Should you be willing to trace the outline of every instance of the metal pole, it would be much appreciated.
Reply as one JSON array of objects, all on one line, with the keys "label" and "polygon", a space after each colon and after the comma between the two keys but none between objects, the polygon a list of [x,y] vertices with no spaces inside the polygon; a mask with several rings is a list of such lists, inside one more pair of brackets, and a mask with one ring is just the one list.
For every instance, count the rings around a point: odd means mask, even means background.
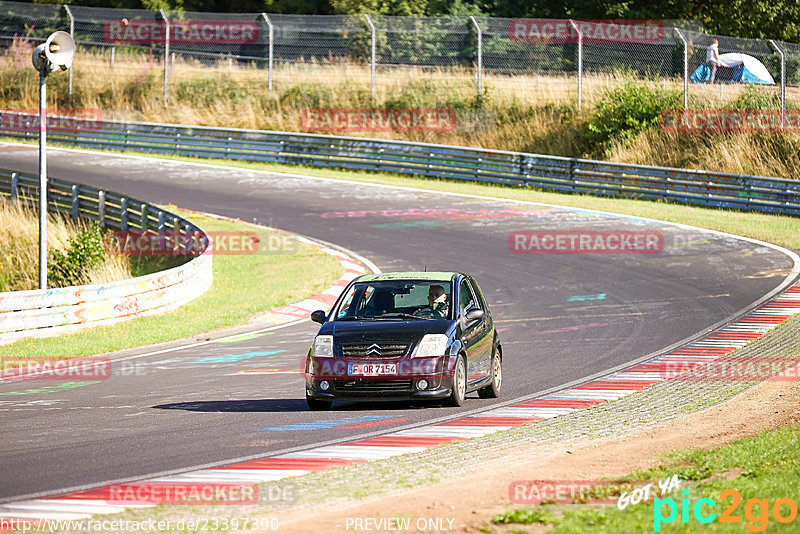
[{"label": "metal pole", "polygon": [[39,289],[47,290],[47,199],[48,185],[46,159],[46,78],[49,67],[49,63],[45,61],[40,70],[39,134],[39,273]]},{"label": "metal pole", "polygon": [[785,128],[785,117],[786,113],[785,108],[785,54],[775,41],[770,39],[769,42],[773,46],[780,56],[781,60],[781,129]]},{"label": "metal pole", "polygon": [[[64,4],[66,5],[63,6],[70,20],[70,27],[69,32],[74,41],[74,18],[68,5]],[[68,95],[71,103],[73,88],[73,69],[69,68],[69,76]]]},{"label": "metal pole", "polygon": [[577,105],[579,111],[582,107],[582,69],[583,51],[583,47],[582,34],[578,26],[574,20],[570,19],[570,23],[578,35],[578,100]]},{"label": "metal pole", "polygon": [[470,16],[471,19],[477,31],[478,42],[477,43],[477,88],[478,92],[477,97],[477,102],[480,107],[482,99],[482,30],[474,16]]},{"label": "metal pole", "polygon": [[268,26],[269,32],[268,64],[268,92],[271,97],[273,90],[273,54],[274,32],[274,28],[272,23],[267,14],[262,12],[261,14]]},{"label": "metal pole", "polygon": [[165,23],[165,40],[164,63],[164,84],[163,99],[164,105],[166,108],[168,101],[168,92],[169,70],[169,56],[170,34],[170,22],[164,10],[165,9],[160,9],[160,13]]},{"label": "metal pole", "polygon": [[373,105],[375,104],[376,66],[376,29],[369,15],[365,13],[365,17],[371,30],[371,101]]},{"label": "metal pole", "polygon": [[684,85],[684,106],[685,110],[688,110],[688,42],[684,36],[680,29],[676,28],[676,32],[679,37],[683,43],[684,47],[683,77]]}]

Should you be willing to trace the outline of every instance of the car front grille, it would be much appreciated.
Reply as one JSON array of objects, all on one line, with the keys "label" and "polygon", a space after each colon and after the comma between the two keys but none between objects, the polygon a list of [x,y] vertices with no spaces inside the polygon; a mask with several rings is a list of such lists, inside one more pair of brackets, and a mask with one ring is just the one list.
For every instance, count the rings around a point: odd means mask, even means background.
[{"label": "car front grille", "polygon": [[393,343],[353,343],[349,344],[342,344],[341,347],[343,357],[348,358],[371,359],[399,358],[405,355],[409,344]]},{"label": "car front grille", "polygon": [[333,387],[336,392],[357,393],[384,392],[388,391],[397,392],[411,391],[413,387],[411,380],[333,380]]}]

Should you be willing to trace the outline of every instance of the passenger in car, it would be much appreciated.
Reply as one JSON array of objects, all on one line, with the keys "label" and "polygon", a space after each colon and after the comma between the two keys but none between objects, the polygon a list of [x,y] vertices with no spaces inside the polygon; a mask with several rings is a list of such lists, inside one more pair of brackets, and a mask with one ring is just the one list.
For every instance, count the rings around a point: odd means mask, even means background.
[{"label": "passenger in car", "polygon": [[394,311],[395,305],[394,296],[391,291],[378,289],[375,293],[371,301],[369,306],[374,315],[378,315]]}]

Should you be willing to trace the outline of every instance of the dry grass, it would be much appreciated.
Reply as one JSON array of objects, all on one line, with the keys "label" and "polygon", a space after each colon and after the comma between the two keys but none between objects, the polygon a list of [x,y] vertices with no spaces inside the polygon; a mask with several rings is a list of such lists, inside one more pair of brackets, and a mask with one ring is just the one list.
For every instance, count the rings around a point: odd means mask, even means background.
[{"label": "dry grass", "polygon": [[[39,234],[38,213],[24,206],[0,200],[0,292],[8,291],[29,290],[38,288],[38,238]],[[69,247],[69,239],[81,229],[83,223],[52,214],[48,216],[47,239],[47,246],[63,252]],[[92,271],[89,275],[89,283],[102,283],[130,278],[132,274],[125,256],[112,256],[102,265]]]},{"label": "dry grass", "polygon": [[[447,108],[455,110],[460,125],[451,132],[428,132],[354,133],[350,135],[450,144],[578,157],[589,155],[583,137],[594,106],[604,94],[627,78],[621,73],[583,75],[583,110],[576,110],[577,81],[574,76],[500,75],[485,73],[482,108],[478,108],[474,70],[465,68],[379,68],[375,102],[370,99],[370,72],[367,65],[341,62],[275,64],[273,96],[267,92],[267,71],[263,63],[240,64],[223,60],[211,65],[179,56],[171,62],[168,106],[163,103],[163,57],[117,50],[112,67],[110,52],[80,50],[74,62],[74,88],[72,101],[68,100],[66,74],[51,75],[48,90],[57,107],[99,109],[105,118],[289,131],[302,131],[302,111],[311,108]],[[627,144],[619,145],[603,156],[611,160],[788,177],[797,177],[799,136],[791,135],[762,138],[751,135],[705,137],[649,131]],[[5,108],[33,109],[37,106],[36,74],[28,65],[30,44],[19,40],[0,57],[0,100]],[[690,85],[691,106],[697,108],[719,108],[735,100],[746,87],[738,85]],[[682,90],[682,79],[640,80],[653,87]],[[800,104],[800,88],[787,88],[787,101]]]},{"label": "dry grass", "polygon": [[800,135],[794,134],[733,135],[679,134],[651,130],[642,133],[629,144],[618,144],[613,147],[609,154],[611,160],[630,163],[712,170],[722,172],[800,179]]},{"label": "dry grass", "polygon": [[[37,213],[28,208],[0,200],[0,291],[8,291],[34,289],[38,287],[38,242],[39,230]],[[50,215],[48,219],[48,246],[62,251],[67,249],[69,237],[77,231],[78,227],[73,221]]]}]

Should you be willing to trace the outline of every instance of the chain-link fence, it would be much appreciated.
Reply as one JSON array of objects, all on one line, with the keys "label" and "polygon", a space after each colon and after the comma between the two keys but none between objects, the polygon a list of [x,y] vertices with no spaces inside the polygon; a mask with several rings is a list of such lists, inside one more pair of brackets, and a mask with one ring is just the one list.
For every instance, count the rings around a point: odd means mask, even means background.
[{"label": "chain-link fence", "polygon": [[[7,2],[0,2],[0,45],[6,48],[6,58],[20,41],[38,42],[57,29],[71,32],[81,52],[92,56],[76,65],[77,76],[83,69],[95,76],[126,74],[152,86],[163,84],[163,101],[197,98],[197,78],[221,91],[233,90],[226,80],[234,73],[271,95],[298,85],[319,82],[363,90],[365,103],[375,103],[383,91],[414,83],[428,91],[457,86],[472,97],[464,106],[476,106],[491,92],[509,94],[522,99],[550,102],[574,102],[579,107],[590,104],[625,75],[649,84],[683,92],[686,104],[714,107],[739,97],[746,85],[731,82],[735,69],[720,69],[715,84],[690,82],[693,72],[704,63],[707,46],[717,37],[720,52],[745,53],[761,61],[774,79],[775,102],[782,102],[784,93],[787,107],[800,107],[800,45],[776,41],[744,39],[710,35],[656,21],[588,21],[470,17],[395,17],[371,15],[292,15],[257,13],[209,13],[100,8]],[[405,102],[394,102],[399,106],[414,105],[410,94]],[[195,78],[193,85],[184,81]]]}]

